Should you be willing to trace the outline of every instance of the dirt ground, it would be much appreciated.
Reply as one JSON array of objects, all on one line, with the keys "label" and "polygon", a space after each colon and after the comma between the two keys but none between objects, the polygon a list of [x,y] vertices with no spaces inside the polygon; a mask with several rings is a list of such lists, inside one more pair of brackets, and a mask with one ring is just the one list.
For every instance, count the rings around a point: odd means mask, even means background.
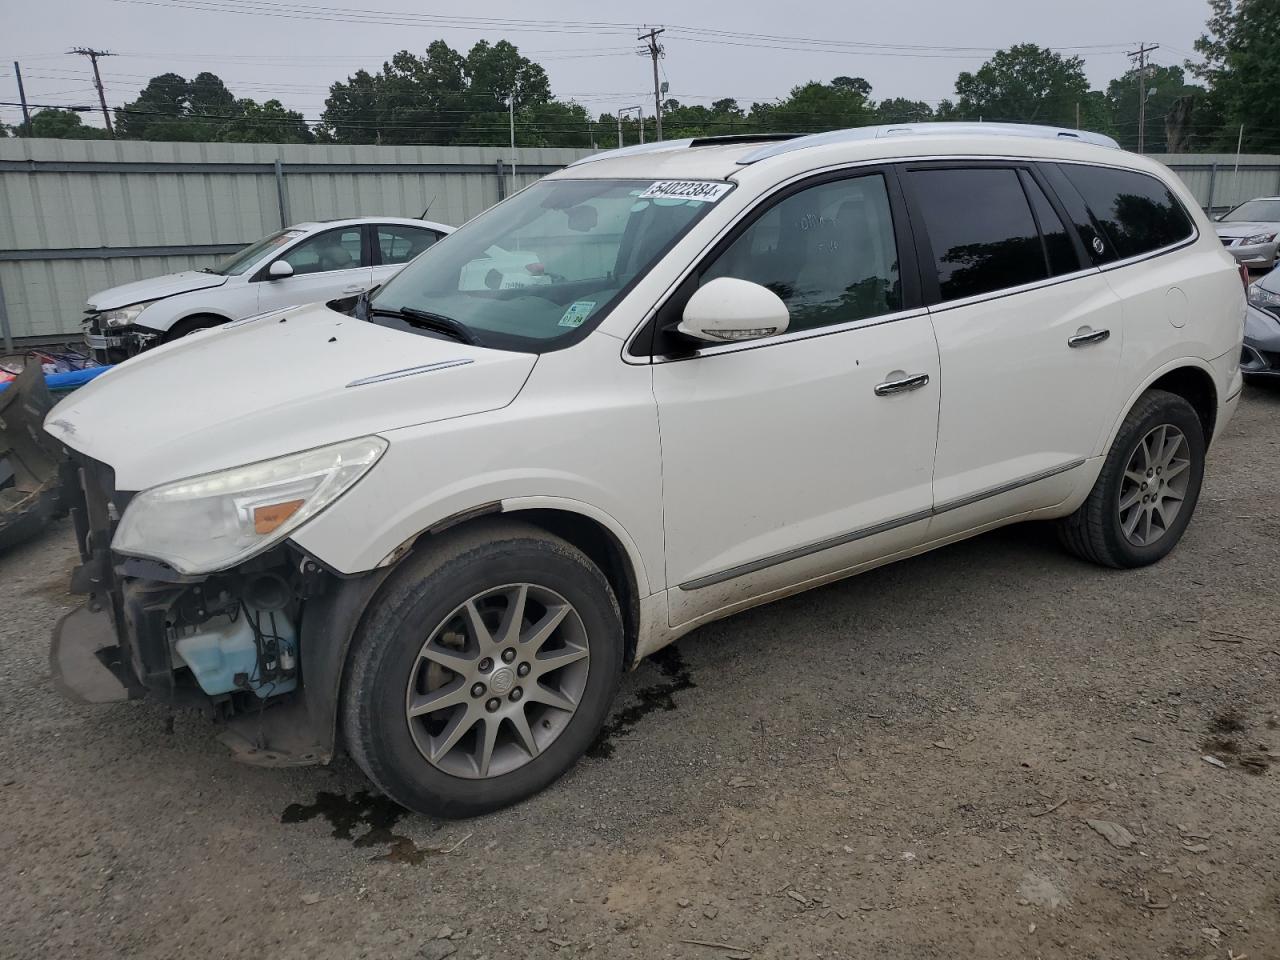
[{"label": "dirt ground", "polygon": [[1280,391],[1249,389],[1234,423],[1212,453],[1199,513],[1178,551],[1154,568],[1122,573],[1094,568],[1060,553],[1047,530],[1027,526],[984,537],[702,629],[628,677],[605,739],[560,783],[522,806],[477,821],[440,823],[406,814],[374,795],[347,761],[326,769],[258,770],[233,764],[205,720],[141,702],[94,709],[63,703],[50,684],[46,643],[55,619],[73,603],[64,590],[74,551],[66,524],[0,559],[0,956],[16,958],[265,956],[275,958],[694,958],[1279,958],[1280,946]]}]

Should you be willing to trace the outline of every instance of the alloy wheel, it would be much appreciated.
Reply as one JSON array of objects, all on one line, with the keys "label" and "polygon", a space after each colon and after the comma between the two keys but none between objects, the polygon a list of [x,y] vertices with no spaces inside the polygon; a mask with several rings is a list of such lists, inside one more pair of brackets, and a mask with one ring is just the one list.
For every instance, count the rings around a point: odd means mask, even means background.
[{"label": "alloy wheel", "polygon": [[490,778],[510,773],[535,759],[559,737],[575,713],[586,687],[590,656],[586,630],[575,608],[556,592],[536,584],[522,583],[487,589],[464,602],[430,633],[411,668],[405,702],[406,716],[415,745],[429,763],[448,774],[465,778]]},{"label": "alloy wheel", "polygon": [[1167,534],[1183,507],[1191,474],[1191,449],[1186,437],[1178,428],[1170,424],[1161,424],[1150,430],[1137,444],[1130,455],[1121,484],[1117,506],[1121,531],[1129,542],[1141,547],[1151,546]]}]

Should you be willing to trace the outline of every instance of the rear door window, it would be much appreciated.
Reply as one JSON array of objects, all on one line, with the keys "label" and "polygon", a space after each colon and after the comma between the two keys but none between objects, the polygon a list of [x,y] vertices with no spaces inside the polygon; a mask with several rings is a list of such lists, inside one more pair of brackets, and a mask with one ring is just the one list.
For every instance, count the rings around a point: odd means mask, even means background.
[{"label": "rear door window", "polygon": [[1118,260],[1138,256],[1180,243],[1192,236],[1194,229],[1189,215],[1167,186],[1154,177],[1133,171],[1079,164],[1062,164],[1058,167],[1085,200],[1103,235],[1103,240],[1112,247]]},{"label": "rear door window", "polygon": [[960,168],[919,168],[909,171],[908,178],[918,212],[925,224],[942,301],[961,299],[1046,279],[1049,275],[1046,252],[1016,167],[964,167]]},{"label": "rear door window", "polygon": [[377,228],[378,249],[382,265],[387,265],[407,263],[434,244],[440,237],[439,233],[423,228],[392,224],[380,224]]}]

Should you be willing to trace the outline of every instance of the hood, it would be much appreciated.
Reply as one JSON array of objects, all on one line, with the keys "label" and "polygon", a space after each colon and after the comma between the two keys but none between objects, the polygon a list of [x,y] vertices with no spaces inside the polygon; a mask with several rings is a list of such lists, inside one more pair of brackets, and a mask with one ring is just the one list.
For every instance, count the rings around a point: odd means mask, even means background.
[{"label": "hood", "polygon": [[1238,221],[1236,222],[1218,222],[1214,224],[1216,233],[1221,237],[1238,238],[1243,238],[1266,232],[1280,232],[1280,224],[1274,222]]},{"label": "hood", "polygon": [[220,286],[227,282],[228,277],[220,275],[195,271],[184,271],[120,285],[98,292],[89,297],[87,304],[90,310],[97,311],[109,310],[197,290]]},{"label": "hood", "polygon": [[502,408],[516,397],[536,362],[536,355],[486,349],[368,324],[316,304],[269,314],[197,333],[132,358],[68,396],[48,414],[44,429],[66,445],[115,469],[117,489],[128,491],[380,432]]}]

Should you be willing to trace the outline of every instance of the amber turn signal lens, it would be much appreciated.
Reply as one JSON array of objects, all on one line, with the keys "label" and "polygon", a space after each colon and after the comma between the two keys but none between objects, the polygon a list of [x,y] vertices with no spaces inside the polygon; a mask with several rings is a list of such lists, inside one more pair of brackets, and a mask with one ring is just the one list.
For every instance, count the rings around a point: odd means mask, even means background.
[{"label": "amber turn signal lens", "polygon": [[255,534],[263,535],[270,533],[291,517],[305,503],[301,498],[285,502],[256,507],[253,513]]}]

